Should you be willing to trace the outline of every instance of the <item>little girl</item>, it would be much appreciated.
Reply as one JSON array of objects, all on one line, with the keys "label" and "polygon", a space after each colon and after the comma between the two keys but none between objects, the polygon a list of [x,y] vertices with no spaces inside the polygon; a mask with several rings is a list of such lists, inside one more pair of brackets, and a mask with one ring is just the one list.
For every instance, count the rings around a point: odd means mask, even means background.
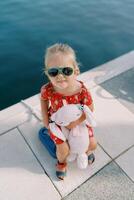
[{"label": "little girl", "polygon": [[[93,101],[90,92],[86,88],[82,82],[77,80],[77,77],[80,72],[79,69],[74,50],[69,46],[65,44],[56,44],[49,47],[46,52],[45,57],[45,73],[48,77],[50,81],[47,85],[42,86],[41,91],[41,108],[44,126],[49,129],[49,124],[50,116],[66,103],[67,104],[86,104],[93,112]],[[56,174],[58,178],[63,180],[66,174],[67,168],[66,158],[69,154],[69,147],[67,142],[63,142],[62,140],[58,138],[49,130],[49,133],[51,138],[54,142],[56,146],[56,154],[58,161],[56,167]],[[91,127],[87,127],[89,130],[90,144],[87,150],[88,159],[90,164],[94,162],[95,158],[92,151],[96,149],[97,143],[94,136],[93,131]],[[79,118],[78,120],[71,123],[67,128],[71,129],[84,120],[83,118]]]}]

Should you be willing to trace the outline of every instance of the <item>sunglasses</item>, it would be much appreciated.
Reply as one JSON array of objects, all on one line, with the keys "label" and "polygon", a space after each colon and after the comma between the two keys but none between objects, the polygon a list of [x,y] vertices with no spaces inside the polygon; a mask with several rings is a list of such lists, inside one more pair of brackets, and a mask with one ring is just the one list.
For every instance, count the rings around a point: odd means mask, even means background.
[{"label": "sunglasses", "polygon": [[72,75],[73,71],[74,71],[73,68],[69,67],[64,67],[62,68],[56,67],[52,68],[51,68],[47,70],[47,74],[51,77],[55,77],[59,74],[64,74],[62,75],[68,76]]}]

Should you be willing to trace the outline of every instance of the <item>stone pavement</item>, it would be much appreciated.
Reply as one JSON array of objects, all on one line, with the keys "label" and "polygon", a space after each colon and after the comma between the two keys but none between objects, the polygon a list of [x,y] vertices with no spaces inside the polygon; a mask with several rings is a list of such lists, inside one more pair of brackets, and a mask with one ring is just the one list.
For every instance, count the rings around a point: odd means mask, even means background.
[{"label": "stone pavement", "polygon": [[38,138],[38,130],[42,127],[39,102],[39,95],[36,95],[30,98],[20,102],[0,112],[0,200],[7,200],[11,199],[18,200],[42,200],[46,199],[53,200],[61,200],[59,199],[72,200],[78,199],[85,200],[103,200],[107,199],[112,200],[130,200],[134,199],[134,51],[129,53],[94,69],[82,74],[79,78],[84,81],[86,86],[90,88],[95,104],[95,114],[98,126],[95,129],[95,134],[98,141],[98,147],[95,152],[96,160],[94,164],[85,170],[80,170],[76,168],[76,163],[69,163],[68,175],[64,181],[57,181],[55,174],[55,166],[56,160],[50,157],[50,156]]}]

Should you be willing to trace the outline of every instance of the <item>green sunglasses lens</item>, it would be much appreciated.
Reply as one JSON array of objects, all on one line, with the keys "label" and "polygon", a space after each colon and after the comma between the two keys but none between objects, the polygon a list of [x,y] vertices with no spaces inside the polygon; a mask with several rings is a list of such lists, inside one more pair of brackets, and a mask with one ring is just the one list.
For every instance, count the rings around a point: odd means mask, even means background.
[{"label": "green sunglasses lens", "polygon": [[73,71],[73,68],[67,67],[65,67],[65,69],[64,67],[62,71],[64,75],[68,76],[72,75]]},{"label": "green sunglasses lens", "polygon": [[59,72],[58,68],[52,68],[48,69],[48,72],[49,76],[53,77],[57,76]]},{"label": "green sunglasses lens", "polygon": [[73,73],[73,68],[69,67],[66,67],[62,68],[51,68],[47,70],[49,71],[47,71],[49,76],[54,77],[58,75],[60,73],[64,75],[69,76]]}]

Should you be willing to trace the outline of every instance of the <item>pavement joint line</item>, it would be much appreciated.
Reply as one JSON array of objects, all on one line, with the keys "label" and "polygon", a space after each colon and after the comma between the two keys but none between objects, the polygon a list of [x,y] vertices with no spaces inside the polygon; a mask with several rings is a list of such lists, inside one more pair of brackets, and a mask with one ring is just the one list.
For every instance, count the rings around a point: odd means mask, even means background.
[{"label": "pavement joint line", "polygon": [[109,156],[112,161],[113,159],[104,148],[98,141],[98,144],[105,153]]},{"label": "pavement joint line", "polygon": [[[17,126],[15,126],[7,130],[0,134],[0,136],[7,134],[9,134],[7,133],[17,128]],[[20,125],[21,125],[21,124],[20,123]]]},{"label": "pavement joint line", "polygon": [[21,132],[18,126],[17,129],[20,134],[26,143],[28,147],[29,147],[37,161],[38,161],[43,169],[44,173],[47,174],[43,166],[40,162],[38,158],[34,152],[29,144],[26,139]]},{"label": "pavement joint line", "polygon": [[23,125],[24,124],[30,120],[28,119],[24,121],[24,122],[16,124],[16,125],[11,128],[7,129],[7,130],[1,133],[0,132],[0,136],[7,133],[12,130],[18,127],[19,126]]},{"label": "pavement joint line", "polygon": [[83,182],[81,183],[83,184],[81,184],[76,188],[65,196],[60,200],[64,200],[64,198],[65,198],[70,195],[70,194],[74,192],[78,189],[88,181],[98,174],[102,169],[103,171],[103,167],[104,168],[108,165],[114,161],[112,160],[111,159],[108,163],[103,166],[97,171],[93,174],[86,180]]},{"label": "pavement joint line", "polygon": [[132,145],[126,149],[114,158],[113,160],[115,160],[124,154],[132,148],[134,147],[134,144]]},{"label": "pavement joint line", "polygon": [[[128,148],[119,154],[119,155],[114,158],[111,157],[102,146],[102,144],[101,146],[98,142],[99,145],[103,150],[111,159],[111,160],[108,164],[107,162],[107,166],[110,162],[115,162],[118,166],[130,180],[134,183],[134,181],[131,179],[132,178],[128,176],[128,175],[121,167],[117,162],[116,159],[121,156],[132,148],[134,147],[134,145],[132,145]],[[106,166],[106,165],[105,164],[105,166]]]},{"label": "pavement joint line", "polygon": [[116,161],[116,160],[113,161],[121,170],[133,184],[134,182],[131,178],[129,175],[128,177],[128,175],[122,168]]},{"label": "pavement joint line", "polygon": [[98,141],[98,144],[106,154],[110,157],[112,161],[114,161],[119,157],[121,156],[132,148],[134,147],[134,144],[129,147],[123,151],[115,157],[114,158],[108,154],[108,153],[100,143]]},{"label": "pavement joint line", "polygon": [[26,139],[21,132],[18,126],[17,129],[20,134],[26,143],[29,148],[36,159],[39,164],[43,170],[44,172],[50,180],[52,184],[61,197],[63,196],[61,194],[55,185],[54,184],[51,178],[47,172],[46,173],[45,169],[40,161],[35,153],[30,145],[27,141]]}]

